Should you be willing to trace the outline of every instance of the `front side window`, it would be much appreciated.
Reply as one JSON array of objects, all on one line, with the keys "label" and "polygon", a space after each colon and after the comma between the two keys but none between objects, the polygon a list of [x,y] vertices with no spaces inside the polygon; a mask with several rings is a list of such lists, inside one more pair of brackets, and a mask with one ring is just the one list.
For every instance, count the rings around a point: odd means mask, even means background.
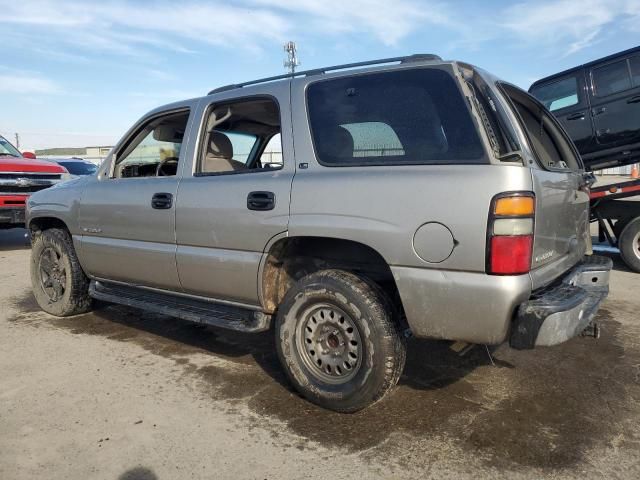
[{"label": "front side window", "polygon": [[627,60],[625,59],[597,68],[592,69],[592,80],[595,95],[601,97],[613,94],[631,88],[631,80],[627,64]]},{"label": "front side window", "polygon": [[176,175],[183,139],[189,116],[189,112],[180,112],[159,117],[147,123],[117,155],[113,177],[118,178],[128,178],[158,176],[172,176]]},{"label": "front side window", "polygon": [[453,77],[442,69],[412,69],[407,70],[360,75],[317,82],[310,85],[307,90],[307,99],[310,123],[313,140],[319,162],[327,166],[452,163],[486,163],[486,159],[482,145],[469,113],[466,103]]},{"label": "front side window", "polygon": [[[238,173],[266,170],[283,167],[280,141],[280,117],[278,105],[273,99],[259,99],[247,99],[220,105],[212,105],[205,117],[205,130],[202,138],[200,160],[196,175],[210,175],[233,172]],[[267,147],[277,150],[280,154],[278,163],[267,161],[264,153]],[[276,138],[278,145],[269,140]]]},{"label": "front side window", "polygon": [[532,88],[531,93],[551,111],[553,111],[579,104],[578,81],[574,75],[548,84],[538,85]]}]

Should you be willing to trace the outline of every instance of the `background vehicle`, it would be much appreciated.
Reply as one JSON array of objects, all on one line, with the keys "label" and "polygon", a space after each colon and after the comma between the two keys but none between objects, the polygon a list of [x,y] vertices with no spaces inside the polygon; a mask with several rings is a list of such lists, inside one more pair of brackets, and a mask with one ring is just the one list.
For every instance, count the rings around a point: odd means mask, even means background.
[{"label": "background vehicle", "polygon": [[[588,170],[627,165],[640,161],[640,46],[559,73],[536,81],[530,88],[530,92],[555,114],[576,145]],[[623,260],[633,270],[640,273],[640,202],[623,200],[640,193],[640,181],[631,181],[599,186],[591,193],[591,220],[597,223],[601,242],[607,240],[611,245],[619,247]]]},{"label": "background vehicle", "polygon": [[30,152],[21,153],[8,141],[0,135],[0,229],[4,229],[24,226],[25,207],[26,201],[30,194],[48,187],[68,178],[67,171],[61,166],[48,162],[35,159],[35,155]]},{"label": "background vehicle", "polygon": [[[354,412],[378,400],[398,382],[405,360],[405,337],[408,330],[417,336],[496,345],[508,340],[514,348],[555,345],[585,331],[608,290],[610,259],[585,255],[589,247],[587,178],[574,146],[553,116],[527,93],[463,63],[442,60],[435,55],[416,55],[326,68],[218,88],[206,96],[161,107],[144,116],[114,148],[95,176],[81,178],[35,195],[29,202],[28,224],[33,236],[31,271],[34,295],[43,310],[61,316],[87,311],[93,298],[151,310],[211,325],[248,332],[265,331],[275,321],[276,346],[283,367],[297,391],[315,403],[342,412]],[[264,153],[272,142],[281,143],[282,163],[273,163]]]},{"label": "background vehicle", "polygon": [[98,166],[92,162],[79,158],[71,157],[73,158],[57,159],[53,159],[51,160],[65,168],[71,175],[76,176],[92,175],[96,173],[98,169]]}]

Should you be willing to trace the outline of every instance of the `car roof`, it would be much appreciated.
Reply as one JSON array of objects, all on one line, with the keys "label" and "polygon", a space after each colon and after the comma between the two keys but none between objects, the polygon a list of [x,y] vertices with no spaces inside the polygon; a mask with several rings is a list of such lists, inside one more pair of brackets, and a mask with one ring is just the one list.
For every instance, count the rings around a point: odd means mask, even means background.
[{"label": "car roof", "polygon": [[443,62],[439,55],[422,53],[405,56],[379,59],[353,63],[324,67],[269,77],[233,84],[222,86],[209,91],[207,95],[212,95],[218,93],[269,82],[287,80],[297,77],[303,76],[307,77],[326,74],[324,73],[342,70],[349,70],[360,67],[365,67],[378,66],[383,64],[394,63],[404,64],[411,63]]},{"label": "car roof", "polygon": [[613,60],[619,57],[635,53],[640,52],[640,45],[632,48],[619,52],[579,65],[540,79],[531,84],[529,90],[535,86],[542,83],[546,83],[557,78],[561,77],[582,69],[589,68],[598,64]]}]

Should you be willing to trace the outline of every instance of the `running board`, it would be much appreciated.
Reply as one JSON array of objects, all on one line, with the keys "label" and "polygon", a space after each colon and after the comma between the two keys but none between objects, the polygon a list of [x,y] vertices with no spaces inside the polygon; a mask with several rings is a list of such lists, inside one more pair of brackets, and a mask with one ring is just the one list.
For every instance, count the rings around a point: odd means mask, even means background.
[{"label": "running board", "polygon": [[179,318],[185,320],[237,331],[254,333],[265,331],[270,328],[271,316],[258,311],[208,301],[185,297],[129,286],[92,280],[90,284],[89,293],[91,297],[103,301],[120,304]]}]

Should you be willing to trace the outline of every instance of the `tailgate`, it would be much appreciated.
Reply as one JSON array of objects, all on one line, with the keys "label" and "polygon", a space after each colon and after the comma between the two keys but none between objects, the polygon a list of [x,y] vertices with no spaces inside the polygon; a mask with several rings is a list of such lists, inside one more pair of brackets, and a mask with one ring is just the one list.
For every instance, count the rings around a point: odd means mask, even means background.
[{"label": "tailgate", "polygon": [[582,165],[576,150],[571,141],[558,122],[547,109],[534,98],[525,92],[510,85],[501,85],[502,89],[509,99],[524,130],[524,135],[533,163],[530,168],[536,201],[535,228],[531,272],[534,289],[549,284],[580,261],[586,252],[590,252],[589,205],[588,187],[583,174]]}]

